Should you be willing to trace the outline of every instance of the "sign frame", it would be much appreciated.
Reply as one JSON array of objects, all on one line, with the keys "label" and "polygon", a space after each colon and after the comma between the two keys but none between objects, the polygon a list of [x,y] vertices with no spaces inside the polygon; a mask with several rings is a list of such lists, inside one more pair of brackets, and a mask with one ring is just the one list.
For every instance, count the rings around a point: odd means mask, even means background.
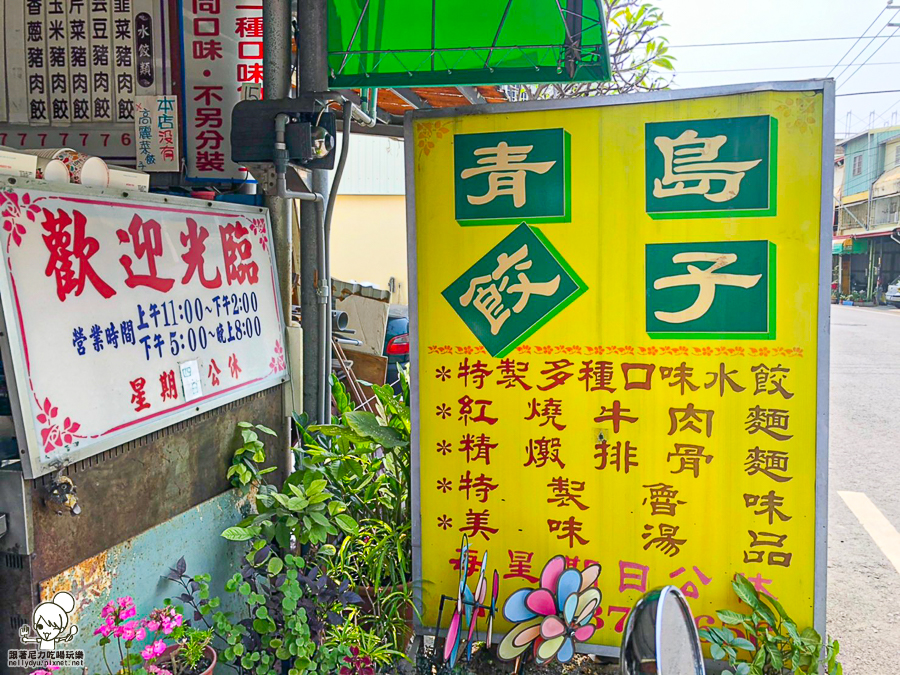
[{"label": "sign frame", "polygon": [[[407,250],[410,290],[410,304],[411,468],[413,579],[422,580],[422,534],[420,469],[422,460],[419,444],[420,433],[419,356],[422,345],[419,337],[418,274],[416,241],[415,145],[413,141],[413,125],[417,120],[476,115],[507,115],[519,112],[552,111],[678,101],[765,92],[810,92],[823,94],[822,155],[824,160],[833,154],[835,106],[835,87],[833,78],[797,81],[776,81],[684,89],[557,101],[540,101],[411,111],[404,118],[407,235]],[[828,481],[830,314],[831,252],[827,245],[832,239],[833,172],[822,170],[820,191],[820,231],[818,291],[816,385],[815,558],[813,627],[823,636],[826,630]],[[579,643],[578,652],[619,657],[619,647]],[[433,626],[422,626],[418,613],[413,623],[417,634],[433,634]],[[416,607],[422,611],[422,584],[416,584],[414,590]],[[496,641],[502,639],[503,633],[494,633]],[[447,635],[443,627],[438,634]]]},{"label": "sign frame", "polygon": [[[41,463],[41,444],[35,436],[33,425],[25,421],[35,418],[31,411],[35,404],[26,396],[28,373],[24,358],[24,348],[18,329],[10,331],[8,327],[15,322],[7,317],[5,311],[0,310],[0,346],[20,456],[26,479],[34,479],[149,434],[267,389],[282,385],[290,380],[290,365],[288,361],[284,373],[245,384],[202,401],[186,401],[170,413],[160,415],[139,425],[123,429],[105,436],[85,448],[71,450],[60,463]],[[116,188],[94,188],[71,184],[53,185],[53,192],[67,196],[85,198],[100,198],[127,203],[134,202],[157,209],[189,209],[196,210],[215,206],[216,210],[236,215],[261,215],[269,221],[267,208],[201,200],[139,192],[128,193]],[[278,275],[272,246],[267,250],[271,261],[280,334],[284,342],[285,326]],[[5,182],[9,187],[47,191],[47,183],[42,180],[9,177]]]}]

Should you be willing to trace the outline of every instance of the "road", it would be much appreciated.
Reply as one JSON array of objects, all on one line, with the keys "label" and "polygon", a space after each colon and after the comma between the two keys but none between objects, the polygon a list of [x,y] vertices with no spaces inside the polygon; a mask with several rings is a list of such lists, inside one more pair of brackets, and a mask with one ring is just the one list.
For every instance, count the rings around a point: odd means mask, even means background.
[{"label": "road", "polygon": [[900,424],[900,310],[833,306],[831,327],[830,450],[828,578],[828,633],[840,640],[843,671],[849,675],[885,675],[900,671],[900,534]]}]

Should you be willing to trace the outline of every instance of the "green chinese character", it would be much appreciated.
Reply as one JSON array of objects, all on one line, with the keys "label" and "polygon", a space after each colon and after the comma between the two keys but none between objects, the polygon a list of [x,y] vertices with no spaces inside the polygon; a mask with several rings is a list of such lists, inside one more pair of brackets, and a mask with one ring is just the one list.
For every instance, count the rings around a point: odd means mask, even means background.
[{"label": "green chinese character", "polygon": [[583,283],[541,232],[522,223],[441,293],[492,356],[504,356],[521,343],[586,290]]},{"label": "green chinese character", "polygon": [[454,137],[455,217],[463,225],[491,225],[514,224],[526,219],[533,223],[569,222],[570,218],[570,136],[562,129],[542,129],[537,130],[471,134],[459,134]]},{"label": "green chinese character", "polygon": [[775,339],[775,244],[765,241],[664,244],[647,244],[646,251],[647,332],[652,338]]},{"label": "green chinese character", "polygon": [[650,123],[645,125],[646,185],[646,204],[648,214],[653,218],[692,218],[758,216],[776,215],[776,170],[777,126],[775,118],[768,116],[674,122]]}]

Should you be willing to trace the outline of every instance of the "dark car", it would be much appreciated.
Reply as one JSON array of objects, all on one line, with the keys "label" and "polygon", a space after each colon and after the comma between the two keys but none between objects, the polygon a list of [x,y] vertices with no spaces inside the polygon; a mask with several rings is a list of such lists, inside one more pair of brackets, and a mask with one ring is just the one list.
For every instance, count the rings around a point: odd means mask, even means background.
[{"label": "dark car", "polygon": [[399,364],[409,364],[409,328],[408,307],[404,305],[392,305],[389,311],[386,329],[383,354],[388,357],[387,378],[387,384],[391,385],[395,392],[399,395],[400,391],[398,368]]}]

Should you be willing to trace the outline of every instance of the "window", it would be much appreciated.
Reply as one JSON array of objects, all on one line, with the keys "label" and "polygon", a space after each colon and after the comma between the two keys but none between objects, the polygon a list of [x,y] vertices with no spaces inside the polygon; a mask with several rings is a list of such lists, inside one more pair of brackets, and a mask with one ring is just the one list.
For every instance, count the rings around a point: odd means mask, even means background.
[{"label": "window", "polygon": [[894,166],[896,166],[900,165],[900,145],[895,146],[895,151]]},{"label": "window", "polygon": [[859,176],[862,171],[862,155],[858,153],[853,159],[853,165],[852,176]]}]

